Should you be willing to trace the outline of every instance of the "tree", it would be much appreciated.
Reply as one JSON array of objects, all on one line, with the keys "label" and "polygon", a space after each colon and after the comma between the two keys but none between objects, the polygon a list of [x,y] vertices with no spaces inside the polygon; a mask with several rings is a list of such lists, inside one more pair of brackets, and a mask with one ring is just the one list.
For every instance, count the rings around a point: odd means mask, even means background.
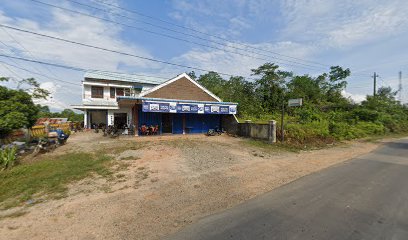
[{"label": "tree", "polygon": [[225,82],[224,87],[223,97],[225,101],[236,102],[238,103],[238,113],[242,115],[258,116],[262,113],[262,109],[260,107],[260,103],[255,95],[255,84],[251,82],[246,81],[243,77],[239,76],[240,77],[232,77],[227,81]]},{"label": "tree", "polygon": [[197,78],[197,77],[194,71],[190,71],[192,72],[186,73],[194,80],[198,79]]},{"label": "tree", "polygon": [[256,85],[256,93],[260,100],[262,107],[265,111],[270,113],[275,109],[282,105],[285,98],[285,93],[286,87],[285,83],[287,78],[292,76],[293,74],[290,72],[278,70],[279,66],[272,63],[266,63],[256,69],[252,69],[252,75],[261,77],[255,81]]},{"label": "tree", "polygon": [[344,103],[346,99],[346,98],[343,97],[341,92],[344,90],[347,85],[347,81],[345,79],[350,76],[350,71],[348,68],[344,70],[341,67],[337,66],[332,66],[328,75],[328,79],[323,86],[323,87],[326,91],[327,100],[330,102],[334,103],[338,102],[339,103]]},{"label": "tree", "polygon": [[305,75],[301,76],[294,76],[287,85],[288,91],[288,98],[303,98],[304,102],[308,103],[319,104],[325,100],[324,92],[320,85],[321,81],[320,79],[311,77],[312,76]]},{"label": "tree", "polygon": [[226,82],[218,73],[214,72],[209,72],[206,74],[202,75],[198,78],[198,82],[213,93],[221,98],[223,98],[223,93],[225,88],[224,86]]},{"label": "tree", "polygon": [[[0,138],[3,138],[9,134],[12,130],[24,127],[31,127],[36,122],[37,116],[39,109],[33,102],[33,98],[46,98],[49,94],[48,90],[41,89],[38,83],[33,79],[26,79],[19,82],[17,90],[10,89],[4,86],[0,86]],[[27,89],[22,89],[20,88],[23,83],[31,87]],[[0,81],[8,81],[8,78],[1,77]]]}]

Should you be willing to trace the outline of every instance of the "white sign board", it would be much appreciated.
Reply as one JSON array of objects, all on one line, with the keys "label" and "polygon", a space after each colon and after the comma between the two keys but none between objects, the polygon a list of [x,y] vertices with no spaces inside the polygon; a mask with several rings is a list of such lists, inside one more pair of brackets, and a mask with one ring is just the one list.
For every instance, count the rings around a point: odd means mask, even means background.
[{"label": "white sign board", "polygon": [[288,104],[289,107],[300,106],[302,106],[302,98],[297,98],[299,99],[289,99]]}]

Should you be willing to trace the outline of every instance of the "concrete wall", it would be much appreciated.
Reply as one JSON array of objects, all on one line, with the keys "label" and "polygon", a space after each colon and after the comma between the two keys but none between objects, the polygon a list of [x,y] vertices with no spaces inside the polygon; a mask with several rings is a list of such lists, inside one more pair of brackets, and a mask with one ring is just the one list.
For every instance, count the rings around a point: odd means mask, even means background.
[{"label": "concrete wall", "polygon": [[222,115],[221,120],[221,125],[223,129],[229,133],[234,135],[238,135],[238,127],[239,123],[235,116],[233,115]]},{"label": "concrete wall", "polygon": [[269,123],[265,124],[260,124],[252,123],[249,121],[244,122],[246,123],[238,123],[237,126],[237,130],[235,134],[239,136],[252,138],[266,140],[272,143],[276,142],[276,121],[271,120]]}]

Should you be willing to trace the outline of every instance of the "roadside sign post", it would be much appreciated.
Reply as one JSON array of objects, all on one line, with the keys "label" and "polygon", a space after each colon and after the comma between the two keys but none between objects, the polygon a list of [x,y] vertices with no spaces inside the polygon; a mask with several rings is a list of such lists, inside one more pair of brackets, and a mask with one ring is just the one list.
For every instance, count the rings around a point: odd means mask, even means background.
[{"label": "roadside sign post", "polygon": [[[284,118],[285,108],[285,104],[283,101],[282,105],[282,109],[281,124],[281,141],[283,144],[284,140]],[[302,98],[298,98],[296,99],[289,99],[288,102],[288,107],[291,107],[302,106],[303,102],[303,100]]]},{"label": "roadside sign post", "polygon": [[289,99],[288,101],[288,105],[289,107],[302,106],[303,102],[303,99],[302,98],[298,98],[296,99]]},{"label": "roadside sign post", "polygon": [[282,105],[282,109],[281,124],[281,141],[283,144],[284,140],[284,119],[285,105],[283,101]]}]

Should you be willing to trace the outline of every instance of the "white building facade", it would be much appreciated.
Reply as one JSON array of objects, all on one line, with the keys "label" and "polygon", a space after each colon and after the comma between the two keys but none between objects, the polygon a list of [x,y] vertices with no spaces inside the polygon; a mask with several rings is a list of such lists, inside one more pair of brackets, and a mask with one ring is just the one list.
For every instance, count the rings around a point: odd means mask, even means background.
[{"label": "white building facade", "polygon": [[127,106],[125,105],[118,106],[117,98],[122,96],[135,97],[139,96],[141,93],[149,90],[160,83],[156,80],[152,80],[143,78],[143,80],[134,75],[96,71],[85,73],[82,92],[82,105],[73,105],[72,108],[84,111],[84,128],[92,128],[96,126],[107,126],[115,124],[121,126],[127,125],[128,127],[133,122],[132,105]]}]

